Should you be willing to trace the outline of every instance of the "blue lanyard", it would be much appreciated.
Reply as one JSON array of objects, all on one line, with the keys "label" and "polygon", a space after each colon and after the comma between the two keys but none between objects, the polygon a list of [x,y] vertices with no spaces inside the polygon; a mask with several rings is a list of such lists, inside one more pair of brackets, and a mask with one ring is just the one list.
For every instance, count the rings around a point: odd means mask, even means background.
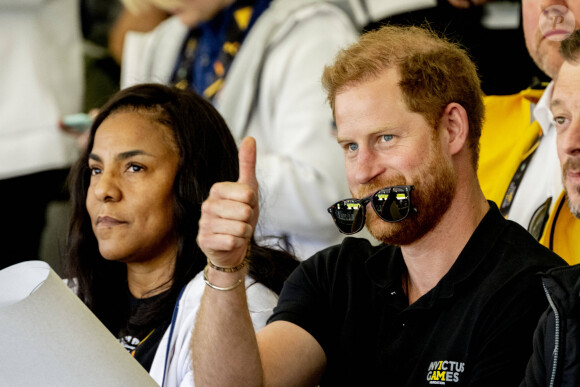
[{"label": "blue lanyard", "polygon": [[171,321],[167,346],[166,351],[166,355],[165,360],[163,377],[162,382],[162,386],[165,386],[165,383],[168,366],[169,353],[173,334],[176,320],[178,313],[180,300],[187,286],[186,284],[181,290],[176,302],[173,313]]}]

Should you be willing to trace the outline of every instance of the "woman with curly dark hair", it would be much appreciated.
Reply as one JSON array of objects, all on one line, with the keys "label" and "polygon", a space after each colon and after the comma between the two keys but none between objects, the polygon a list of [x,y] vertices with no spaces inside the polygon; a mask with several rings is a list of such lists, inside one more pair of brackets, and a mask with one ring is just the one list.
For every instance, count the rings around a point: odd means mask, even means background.
[{"label": "woman with curly dark hair", "polygon": [[[226,124],[217,111],[206,101],[192,92],[155,84],[143,84],[119,91],[101,110],[90,130],[87,148],[71,171],[70,184],[73,212],[68,236],[66,273],[80,298],[148,371],[160,385],[187,385],[193,383],[189,347],[194,320],[205,285],[203,272],[207,259],[196,243],[202,201],[206,199],[213,184],[222,181],[236,181],[238,177],[237,147]],[[293,256],[283,251],[262,247],[253,242],[248,258],[250,269],[245,282],[255,330],[261,329],[270,315],[284,280],[297,264]]]}]

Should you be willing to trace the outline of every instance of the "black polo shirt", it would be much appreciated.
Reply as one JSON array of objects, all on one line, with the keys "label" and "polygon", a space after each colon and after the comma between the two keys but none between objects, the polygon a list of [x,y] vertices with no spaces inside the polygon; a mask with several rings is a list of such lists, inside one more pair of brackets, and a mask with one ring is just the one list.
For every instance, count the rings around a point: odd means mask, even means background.
[{"label": "black polo shirt", "polygon": [[567,263],[541,245],[522,227],[503,218],[494,203],[491,207],[450,270],[433,289],[410,306],[401,288],[401,277],[406,268],[400,249],[393,246],[373,246],[365,239],[348,238],[341,244],[322,251],[300,265],[286,282],[270,321],[285,320],[301,326],[319,342],[327,355],[327,367],[322,381],[322,385],[457,386],[516,386],[523,377],[526,364],[531,354],[533,331],[547,303],[536,272]]}]

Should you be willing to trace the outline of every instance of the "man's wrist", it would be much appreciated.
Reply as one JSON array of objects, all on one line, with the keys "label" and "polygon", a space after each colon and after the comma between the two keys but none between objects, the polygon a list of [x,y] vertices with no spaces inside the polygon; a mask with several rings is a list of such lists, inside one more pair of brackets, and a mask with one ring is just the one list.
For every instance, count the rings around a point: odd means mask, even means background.
[{"label": "man's wrist", "polygon": [[221,272],[230,273],[234,273],[239,271],[244,268],[247,264],[250,256],[251,250],[251,245],[248,245],[245,255],[242,261],[238,264],[234,266],[225,267],[223,266],[219,266],[213,263],[209,257],[208,256],[207,262],[208,266],[213,269]]},{"label": "man's wrist", "polygon": [[[239,272],[239,270],[232,272],[226,272],[213,269],[209,264],[204,268],[203,275],[203,279],[207,286],[213,289],[221,291],[226,291],[233,290],[239,286],[242,283],[245,276],[242,272],[234,276],[237,277],[237,281],[232,283],[232,277],[235,277],[231,274]],[[211,282],[208,277],[208,273],[211,269],[215,270],[212,277],[213,277]],[[221,282],[225,282],[224,287]],[[224,281],[223,278],[228,278]],[[216,276],[220,277],[222,278],[216,278]]]}]

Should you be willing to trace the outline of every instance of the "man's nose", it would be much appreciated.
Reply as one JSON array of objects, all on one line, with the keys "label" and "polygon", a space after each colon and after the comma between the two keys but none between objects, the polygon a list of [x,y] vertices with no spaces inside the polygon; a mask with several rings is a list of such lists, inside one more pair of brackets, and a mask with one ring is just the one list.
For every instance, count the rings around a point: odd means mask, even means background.
[{"label": "man's nose", "polygon": [[380,163],[376,153],[374,150],[360,147],[357,157],[356,164],[356,168],[355,179],[357,184],[361,185],[366,184],[371,181],[378,176],[384,171],[384,166]]}]

